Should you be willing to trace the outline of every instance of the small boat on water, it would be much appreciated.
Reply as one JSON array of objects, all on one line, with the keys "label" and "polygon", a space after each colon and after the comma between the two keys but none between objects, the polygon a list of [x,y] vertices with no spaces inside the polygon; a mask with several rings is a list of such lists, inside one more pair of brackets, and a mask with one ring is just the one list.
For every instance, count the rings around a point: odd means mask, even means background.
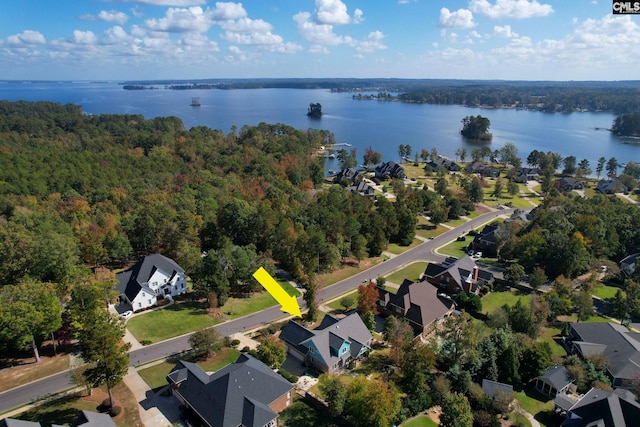
[{"label": "small boat on water", "polygon": [[201,106],[200,99],[199,97],[193,97],[191,102],[190,106],[195,107],[199,107]]}]

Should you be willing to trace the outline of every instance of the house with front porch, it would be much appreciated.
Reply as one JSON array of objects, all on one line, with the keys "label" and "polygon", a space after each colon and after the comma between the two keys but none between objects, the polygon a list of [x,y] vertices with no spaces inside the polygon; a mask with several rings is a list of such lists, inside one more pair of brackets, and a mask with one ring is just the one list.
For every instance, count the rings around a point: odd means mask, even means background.
[{"label": "house with front porch", "polygon": [[186,276],[184,271],[175,261],[160,254],[154,254],[145,257],[139,261],[131,268],[116,275],[118,282],[116,288],[119,293],[119,302],[131,305],[132,312],[140,311],[156,305],[158,298],[170,298],[187,292]]},{"label": "house with front porch", "polygon": [[446,292],[451,294],[461,292],[479,294],[482,285],[493,282],[494,278],[493,274],[489,271],[479,267],[472,258],[467,255],[460,258],[449,257],[440,263],[430,263],[425,270],[425,274],[426,280]]},{"label": "house with front porch", "polygon": [[288,354],[298,360],[326,373],[332,373],[340,369],[347,367],[350,362],[361,358],[370,350],[373,337],[370,332],[357,313],[354,312],[341,319],[327,314],[317,328],[310,330],[292,320],[288,322],[282,330],[279,337],[286,345]]}]

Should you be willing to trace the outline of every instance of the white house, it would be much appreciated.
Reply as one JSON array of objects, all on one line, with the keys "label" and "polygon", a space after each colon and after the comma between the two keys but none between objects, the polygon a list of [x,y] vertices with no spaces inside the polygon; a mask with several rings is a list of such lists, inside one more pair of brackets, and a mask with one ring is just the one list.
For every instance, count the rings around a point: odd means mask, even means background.
[{"label": "white house", "polygon": [[183,269],[172,260],[160,254],[153,254],[145,257],[129,269],[116,275],[118,282],[116,288],[119,292],[119,300],[130,304],[134,312],[146,309],[157,304],[158,297],[163,298],[169,296],[173,297],[187,292],[186,277]]}]

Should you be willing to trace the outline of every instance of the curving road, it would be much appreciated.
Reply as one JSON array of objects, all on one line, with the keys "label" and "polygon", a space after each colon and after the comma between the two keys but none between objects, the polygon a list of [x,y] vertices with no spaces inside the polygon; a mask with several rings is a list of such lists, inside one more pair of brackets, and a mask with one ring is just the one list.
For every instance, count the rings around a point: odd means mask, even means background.
[{"label": "curving road", "polygon": [[[446,257],[433,253],[435,249],[446,244],[460,235],[480,226],[502,215],[510,215],[516,209],[505,209],[484,214],[456,228],[446,232],[405,252],[375,266],[339,282],[318,292],[318,302],[327,301],[356,288],[361,284],[386,274],[412,261],[441,261]],[[54,394],[73,387],[68,372],[62,372],[34,382],[0,393],[0,414],[50,394]],[[160,359],[183,352],[190,348],[188,341],[190,334],[188,334],[161,342],[130,352],[130,365],[134,366]],[[223,323],[214,327],[222,336],[253,329],[287,317],[278,307],[274,306],[259,312],[240,318]],[[304,301],[299,297],[300,306],[304,309]]]}]

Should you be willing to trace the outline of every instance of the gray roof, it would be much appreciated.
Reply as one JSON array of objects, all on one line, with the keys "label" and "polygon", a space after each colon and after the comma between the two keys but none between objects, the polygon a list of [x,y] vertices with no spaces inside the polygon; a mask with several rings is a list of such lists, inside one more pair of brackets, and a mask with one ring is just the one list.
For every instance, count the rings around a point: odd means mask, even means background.
[{"label": "gray roof", "polygon": [[636,262],[640,256],[640,253],[636,253],[626,257],[620,261],[620,267],[623,273],[626,277],[630,277],[635,271]]},{"label": "gray roof", "polygon": [[146,256],[129,269],[116,275],[116,279],[118,279],[118,283],[116,287],[120,294],[124,294],[131,302],[137,295],[143,289],[153,295],[154,293],[147,285],[148,281],[157,269],[161,270],[173,277],[176,273],[184,274],[184,271],[175,261],[160,254],[155,254]]},{"label": "gray roof", "polygon": [[6,418],[1,421],[0,422],[0,427],[39,427],[42,425],[38,422],[26,421],[22,420],[9,418]]},{"label": "gray roof", "polygon": [[[246,354],[241,354],[235,363],[228,365],[208,377],[198,365],[191,364],[187,367],[188,362],[180,361],[166,379],[173,382],[176,370],[186,369],[187,379],[178,384],[174,391],[180,395],[206,423],[214,427],[236,427],[240,425],[248,427],[262,427],[275,418],[278,414],[267,406],[292,390],[293,385],[258,360]],[[196,375],[197,368],[201,372]],[[206,377],[206,382],[201,381]]]},{"label": "gray roof", "polygon": [[613,391],[609,391],[593,388],[588,392],[569,409],[570,413],[566,421],[562,423],[562,427],[589,427],[593,426],[612,427],[630,427],[638,425],[640,418],[640,405],[633,394],[625,390],[619,389]]},{"label": "gray roof", "polygon": [[577,402],[571,396],[565,393],[558,393],[555,398],[554,401],[554,405],[560,407],[562,410],[567,411]]},{"label": "gray roof", "polygon": [[[372,335],[357,313],[354,312],[343,318],[339,319],[327,314],[318,327],[313,330],[308,330],[292,320],[286,324],[279,337],[289,345],[294,347],[303,354],[307,354],[309,345],[315,346],[319,354],[314,354],[314,358],[322,360],[326,366],[330,367],[346,356],[356,357],[362,348],[369,345]],[[338,351],[344,342],[350,343],[350,352],[344,355],[338,355]]]},{"label": "gray roof", "polygon": [[617,179],[602,179],[597,183],[596,191],[604,193],[609,194],[626,191],[626,187],[622,182]]},{"label": "gray roof", "polygon": [[429,282],[423,281],[415,283],[406,279],[395,294],[391,293],[383,289],[379,288],[380,301],[385,299],[387,308],[391,304],[400,307],[403,311],[402,316],[414,323],[423,327],[427,326],[434,321],[443,317],[454,308],[454,303],[451,299],[438,295],[438,291],[436,287]]},{"label": "gray roof", "polygon": [[77,423],[77,427],[116,427],[116,425],[108,414],[89,411],[83,410],[78,418]]},{"label": "gray roof", "polygon": [[508,394],[513,393],[513,387],[512,385],[486,379],[482,379],[482,389],[485,393],[491,397],[495,397],[496,393],[501,393]]},{"label": "gray roof", "polygon": [[553,366],[546,369],[538,378],[540,380],[552,386],[559,391],[563,389],[567,386],[572,383],[572,381],[567,370],[564,366]]},{"label": "gray roof", "polygon": [[571,323],[573,343],[579,350],[586,349],[587,355],[594,354],[603,354],[608,360],[608,370],[613,378],[636,380],[640,375],[640,342],[637,334],[629,332],[623,325],[609,323]]}]

